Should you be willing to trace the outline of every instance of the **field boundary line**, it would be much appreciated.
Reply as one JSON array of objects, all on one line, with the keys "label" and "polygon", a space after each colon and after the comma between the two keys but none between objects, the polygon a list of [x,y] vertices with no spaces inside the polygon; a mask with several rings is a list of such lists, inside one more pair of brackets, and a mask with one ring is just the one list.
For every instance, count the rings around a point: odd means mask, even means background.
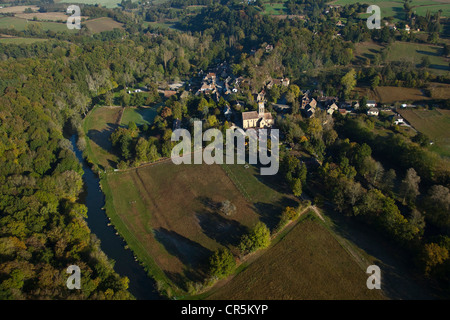
[{"label": "field boundary line", "polygon": [[247,193],[246,189],[245,189],[237,178],[228,167],[226,164],[223,164],[221,165],[225,172],[227,176],[236,187],[246,199],[250,202],[252,202],[252,200],[251,196]]}]

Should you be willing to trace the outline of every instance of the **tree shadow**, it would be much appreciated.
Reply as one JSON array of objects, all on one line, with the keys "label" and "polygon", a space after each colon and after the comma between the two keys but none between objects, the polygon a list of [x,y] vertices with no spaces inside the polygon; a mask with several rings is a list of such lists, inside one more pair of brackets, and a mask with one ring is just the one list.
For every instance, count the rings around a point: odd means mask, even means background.
[{"label": "tree shadow", "polygon": [[103,149],[106,151],[111,151],[112,149],[112,145],[110,139],[109,139],[112,133],[116,130],[118,126],[116,124],[112,123],[107,123],[107,127],[101,131],[94,129],[89,130],[87,134],[88,138],[90,139]]},{"label": "tree shadow", "polygon": [[209,197],[204,196],[200,196],[195,199],[198,201],[204,206],[209,209],[215,211],[220,209],[221,205],[221,203],[214,201]]},{"label": "tree shadow", "polygon": [[224,246],[237,246],[242,236],[247,232],[247,228],[235,220],[225,218],[219,214],[215,212],[209,212],[205,211],[196,213],[199,224],[203,231],[205,235],[219,243]]},{"label": "tree shadow", "polygon": [[109,159],[107,160],[110,167],[115,168],[117,167],[117,162]]},{"label": "tree shadow", "polygon": [[371,59],[371,60],[375,58],[375,55],[370,53],[363,53],[362,56],[366,58]]},{"label": "tree shadow", "polygon": [[154,236],[156,240],[162,244],[168,253],[178,258],[183,264],[191,269],[190,273],[192,277],[201,279],[204,274],[207,262],[212,253],[210,250],[195,242],[173,231],[170,231],[164,228],[159,228],[154,230]]},{"label": "tree shadow", "polygon": [[330,206],[327,210],[327,215],[333,222],[331,228],[333,232],[349,241],[376,259],[375,264],[380,267],[381,273],[382,291],[389,299],[432,299],[436,298],[436,290],[420,276],[413,266],[413,262],[411,258],[407,253],[399,251],[399,247],[389,239],[381,234],[371,226],[364,223],[356,218],[343,215],[337,212]]},{"label": "tree shadow", "polygon": [[448,66],[442,65],[431,64],[427,67],[431,69],[444,70],[449,71],[450,69]]},{"label": "tree shadow", "polygon": [[[262,175],[258,174],[254,175],[257,180],[268,187],[282,193],[287,193],[287,194],[291,193],[291,191],[280,171],[279,171],[274,175]],[[262,166],[260,165],[254,165],[258,172],[259,172]]]},{"label": "tree shadow", "polygon": [[396,18],[400,20],[404,20],[406,15],[404,9],[401,7],[392,7],[392,9],[394,12],[394,18]]},{"label": "tree shadow", "polygon": [[276,228],[281,218],[282,211],[288,206],[296,208],[298,205],[298,201],[288,197],[284,197],[275,203],[268,203],[258,202],[254,204],[255,209],[260,216],[260,220],[272,231]]},{"label": "tree shadow", "polygon": [[439,57],[443,55],[441,54],[439,49],[435,51],[436,52],[428,51],[416,50],[417,53],[429,56],[437,56]]}]

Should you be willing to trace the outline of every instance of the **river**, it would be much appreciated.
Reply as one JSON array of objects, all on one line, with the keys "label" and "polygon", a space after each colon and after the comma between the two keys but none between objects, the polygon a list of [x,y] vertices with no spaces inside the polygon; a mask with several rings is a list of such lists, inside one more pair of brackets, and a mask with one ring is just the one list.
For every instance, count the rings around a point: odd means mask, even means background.
[{"label": "river", "polygon": [[82,156],[82,152],[77,148],[76,144],[77,136],[73,135],[70,139],[75,153],[80,162],[82,163],[84,172],[83,178],[85,187],[85,191],[83,197],[84,203],[88,209],[88,214],[87,223],[90,229],[101,241],[101,248],[106,255],[115,261],[114,270],[121,276],[127,276],[129,279],[129,291],[137,300],[158,300],[162,298],[155,288],[155,281],[148,276],[144,269],[134,258],[132,251],[125,249],[126,244],[124,240],[116,234],[116,230],[112,226],[108,226],[109,220],[105,212],[102,208],[105,204],[105,198],[99,186],[99,179],[85,162]]}]

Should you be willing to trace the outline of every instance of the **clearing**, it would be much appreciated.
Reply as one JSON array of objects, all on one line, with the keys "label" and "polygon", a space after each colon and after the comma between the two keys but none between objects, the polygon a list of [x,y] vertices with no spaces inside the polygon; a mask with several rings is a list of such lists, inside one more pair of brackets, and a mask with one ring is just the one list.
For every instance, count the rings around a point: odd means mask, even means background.
[{"label": "clearing", "polygon": [[153,121],[157,114],[156,107],[128,107],[125,108],[121,122],[121,126],[127,126],[130,121],[135,122],[137,126],[145,124],[150,125]]},{"label": "clearing", "polygon": [[430,148],[432,150],[445,157],[450,157],[450,110],[438,109],[431,110],[423,109],[411,109],[399,109],[398,111],[414,128],[428,136],[434,143]]},{"label": "clearing", "polygon": [[86,153],[89,158],[103,170],[108,169],[116,168],[118,157],[112,152],[112,146],[109,138],[112,132],[114,132],[118,127],[122,115],[123,107],[97,107],[90,111],[86,117],[83,124],[84,132],[89,139],[87,139]]}]

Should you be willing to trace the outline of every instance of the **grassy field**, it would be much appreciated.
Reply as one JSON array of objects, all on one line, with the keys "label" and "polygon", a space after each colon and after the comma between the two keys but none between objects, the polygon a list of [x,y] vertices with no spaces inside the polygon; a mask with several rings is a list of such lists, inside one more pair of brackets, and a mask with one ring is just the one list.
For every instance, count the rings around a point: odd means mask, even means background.
[{"label": "grassy field", "polygon": [[140,108],[132,107],[127,107],[124,111],[123,117],[122,118],[121,125],[127,126],[130,121],[136,122],[135,123],[139,126],[145,124],[149,124],[153,123],[153,120],[157,114],[156,108],[144,107],[138,107]]},{"label": "grassy field", "polygon": [[121,23],[117,22],[110,18],[106,17],[102,17],[100,18],[89,20],[84,22],[84,25],[94,33],[99,33],[105,31],[110,31],[116,28],[121,29],[124,27]]},{"label": "grassy field", "polygon": [[287,14],[287,7],[286,7],[284,2],[279,2],[281,3],[272,3],[274,4],[267,3],[263,5],[264,10],[264,14],[273,15],[283,15]]},{"label": "grassy field", "polygon": [[[430,62],[429,71],[434,73],[445,74],[450,70],[448,66],[449,64],[449,59],[443,57],[442,52],[443,48],[439,46],[424,44],[406,42],[396,41],[387,48],[387,62],[392,61],[408,61],[420,68],[421,61],[423,57],[428,57]],[[363,42],[355,44],[355,55],[356,59],[364,63],[366,58],[373,59],[376,54],[380,54],[384,47],[371,41],[369,42]]]},{"label": "grassy field", "polygon": [[175,20],[165,21],[155,22],[151,22],[145,21],[142,23],[144,27],[151,27],[156,28],[167,29],[169,28],[174,29],[174,27],[178,21],[179,20],[173,19]]},{"label": "grassy field", "polygon": [[425,96],[420,89],[415,88],[395,87],[385,86],[383,87],[377,87],[374,91],[373,99],[374,99],[378,102],[385,104],[393,104],[396,102],[403,102],[408,101],[412,102],[423,101],[429,100],[431,98]]},{"label": "grassy field", "polygon": [[[374,5],[378,5],[381,10],[381,14],[382,18],[393,17],[397,19],[404,19],[405,15],[403,8],[403,1],[399,0],[393,0],[389,1],[381,0],[339,0],[335,1],[332,1],[328,4],[341,5],[354,4],[358,2],[362,4]],[[442,17],[450,17],[450,5],[446,4],[445,0],[413,0],[410,4],[414,13],[421,15],[425,15],[429,10],[431,13],[435,13],[442,9]],[[367,15],[364,14],[361,16],[365,17]]]},{"label": "grassy field", "polygon": [[83,124],[85,133],[88,138],[86,152],[88,156],[95,164],[99,165],[100,168],[107,169],[115,168],[118,158],[111,151],[112,146],[109,140],[110,135],[118,126],[118,121],[122,108],[120,107],[97,107],[90,112],[85,119]]},{"label": "grassy field", "polygon": [[389,47],[387,57],[388,61],[408,61],[418,66],[419,66],[423,57],[428,57],[430,61],[430,71],[434,71],[446,73],[450,70],[448,66],[448,59],[444,58],[441,53],[443,49],[438,46],[405,42],[401,42],[397,41]]},{"label": "grassy field", "polygon": [[109,8],[114,8],[118,7],[121,2],[122,1],[116,0],[74,0],[76,1],[70,0],[62,0],[56,2],[62,3],[66,3],[71,5],[74,4],[92,4],[90,5],[100,4],[104,7]]},{"label": "grassy field", "polygon": [[32,20],[36,17],[36,20],[45,21],[58,21],[65,22],[69,16],[62,12],[49,12],[43,13],[37,12],[39,13],[21,13],[15,14],[15,17],[25,19]]},{"label": "grassy field", "polygon": [[250,165],[243,165],[235,164],[231,165],[223,164],[222,167],[226,173],[247,200],[252,203],[255,209],[261,215],[261,220],[272,230],[279,221],[281,211],[287,206],[291,206],[295,207],[298,203],[298,199],[288,194],[290,193],[285,186],[279,182],[284,180],[277,175],[273,176],[261,176],[257,167]]},{"label": "grassy field", "polygon": [[10,29],[12,28],[18,31],[23,31],[27,29],[27,25],[33,23],[39,23],[44,31],[49,30],[57,32],[60,31],[75,32],[78,30],[68,30],[66,23],[48,22],[36,22],[25,19],[14,17],[0,17],[0,28],[5,28]]},{"label": "grassy field", "polygon": [[[214,250],[223,246],[233,249],[246,229],[254,225],[260,217],[235,186],[219,165],[184,165],[176,166],[169,161],[122,172],[108,174],[105,179],[110,193],[107,201],[112,205],[107,208],[107,215],[120,221],[114,224],[141,261],[149,262],[148,267],[158,280],[164,281],[168,279],[179,287],[184,288],[187,281],[201,281],[205,275],[205,268],[207,260]],[[218,209],[220,202],[229,199],[237,208],[236,213],[228,217],[220,214]]]},{"label": "grassy field", "polygon": [[226,284],[211,294],[208,298],[218,300],[301,300],[370,299],[385,299],[379,290],[369,290],[366,285],[367,275],[337,241],[326,227],[310,216],[306,216],[280,241],[267,250],[255,261]]},{"label": "grassy field", "polygon": [[380,53],[384,46],[378,44],[372,41],[367,41],[365,42],[356,43],[355,46],[355,56],[356,60],[363,64],[367,63],[366,62],[366,59],[374,59],[375,55]]},{"label": "grassy field", "polygon": [[424,110],[414,109],[402,109],[398,111],[414,128],[428,136],[435,143],[429,148],[442,156],[450,157],[450,110],[436,109],[432,110],[422,109]]},{"label": "grassy field", "polygon": [[22,13],[28,8],[33,9],[31,10],[36,11],[40,8],[39,7],[34,5],[30,5],[28,6],[12,6],[8,7],[0,8],[0,13]]},{"label": "grassy field", "polygon": [[49,39],[28,38],[20,38],[12,37],[9,37],[5,38],[0,38],[0,43],[3,44],[29,44],[39,42],[49,41],[47,40]]}]

